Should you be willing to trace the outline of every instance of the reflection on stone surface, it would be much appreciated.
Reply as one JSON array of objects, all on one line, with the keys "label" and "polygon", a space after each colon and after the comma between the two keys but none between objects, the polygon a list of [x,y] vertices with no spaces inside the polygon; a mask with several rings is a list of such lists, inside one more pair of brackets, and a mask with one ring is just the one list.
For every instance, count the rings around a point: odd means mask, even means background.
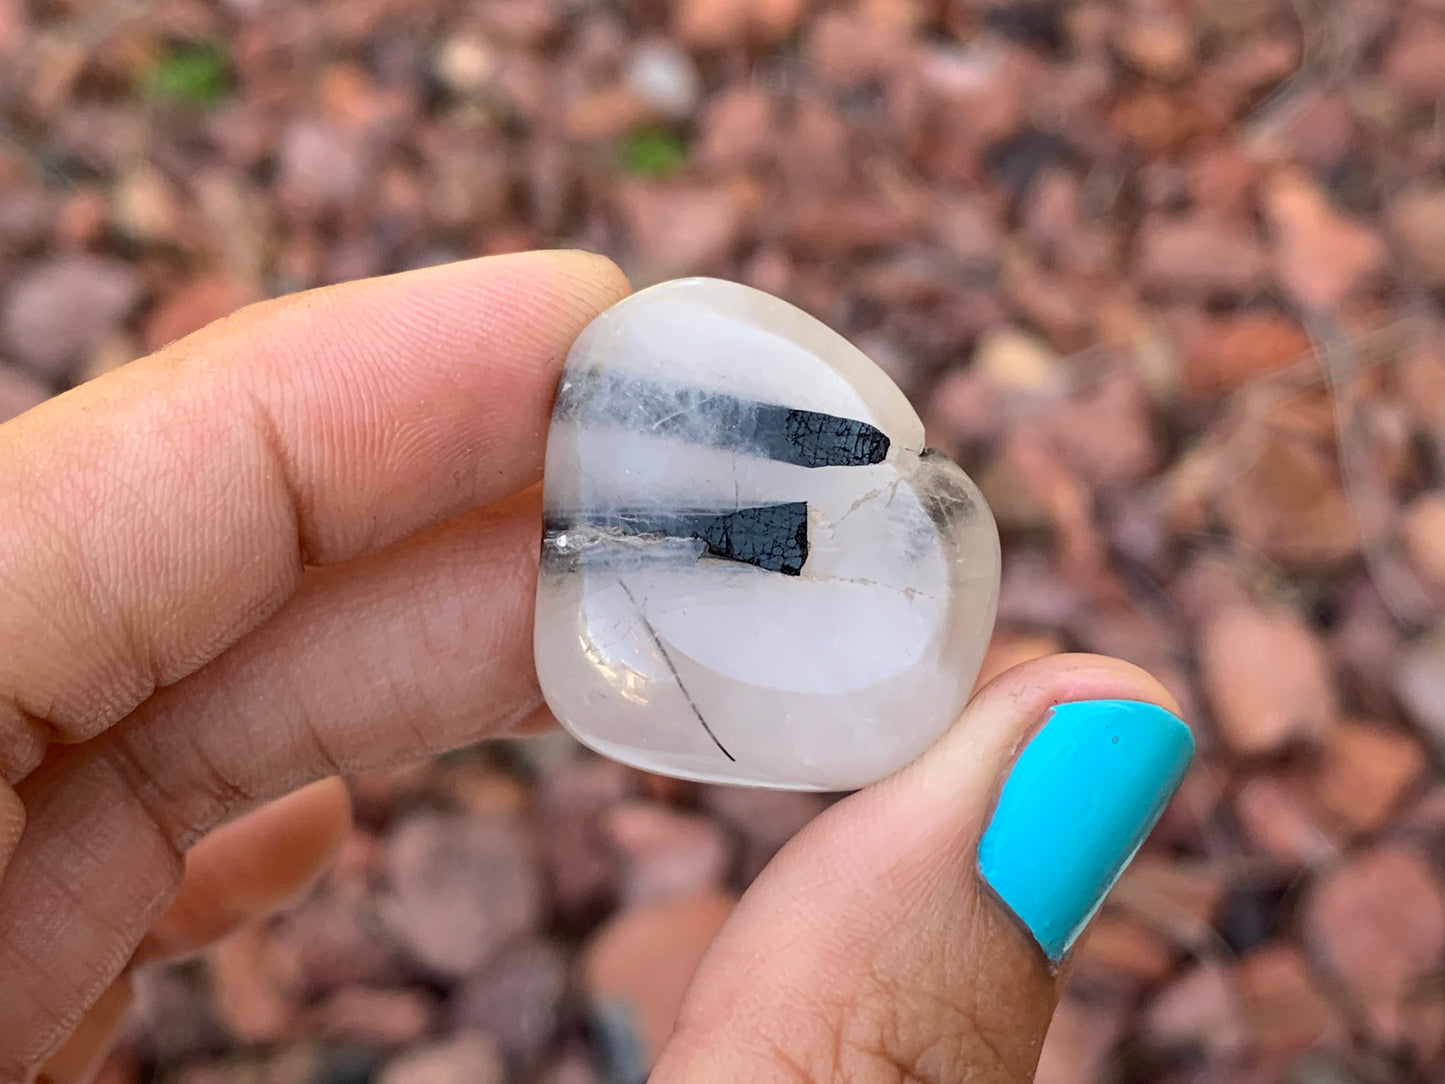
[{"label": "reflection on stone surface", "polygon": [[586,745],[649,771],[709,781],[801,789],[851,789],[883,777],[914,758],[944,731],[964,704],[987,644],[997,598],[1000,559],[994,522],[975,486],[954,463],[922,447],[922,425],[902,394],[872,362],[821,323],[774,297],[734,283],[688,278],[645,290],[604,313],[580,335],[566,362],[549,436],[545,484],[545,528],[535,633],[537,669],[546,699],[559,720]]}]

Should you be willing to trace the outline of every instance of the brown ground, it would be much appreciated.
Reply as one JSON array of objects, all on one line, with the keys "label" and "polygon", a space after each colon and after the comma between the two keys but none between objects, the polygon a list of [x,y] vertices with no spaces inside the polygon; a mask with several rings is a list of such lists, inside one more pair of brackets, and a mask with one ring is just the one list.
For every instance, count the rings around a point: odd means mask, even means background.
[{"label": "brown ground", "polygon": [[[1445,4],[1435,0],[1151,0],[1096,2],[725,0],[333,0],[0,0],[0,417],[166,342],[254,297],[480,253],[565,243],[606,251],[640,284],[694,271],[738,278],[793,300],[857,341],[919,404],[934,444],[956,453],[989,494],[1005,536],[1005,580],[994,664],[1071,647],[1119,654],[1155,671],[1187,707],[1203,752],[1163,825],[1100,919],[1045,1052],[1042,1084],[1428,1081],[1445,1074],[1445,786],[1436,781],[1445,739],[1445,337]],[[820,803],[812,797],[719,791],[642,776],[548,739],[355,781],[360,826],[332,876],[292,912],[198,963],[145,977],[136,1018],[107,1082],[626,1081],[631,1034],[615,998],[639,983],[652,1016],[665,1019],[676,982],[652,957],[685,969],[732,893]]]}]

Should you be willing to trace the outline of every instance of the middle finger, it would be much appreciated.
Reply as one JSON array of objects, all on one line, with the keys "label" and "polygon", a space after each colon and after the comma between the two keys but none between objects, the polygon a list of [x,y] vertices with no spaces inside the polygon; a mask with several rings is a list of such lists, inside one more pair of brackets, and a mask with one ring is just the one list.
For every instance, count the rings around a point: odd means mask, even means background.
[{"label": "middle finger", "polygon": [[116,727],[89,743],[56,751],[19,789],[31,817],[0,891],[0,971],[20,996],[0,998],[0,1068],[17,1056],[34,1065],[44,1057],[117,974],[178,884],[179,853],[206,831],[249,806],[322,776],[380,768],[484,737],[508,733],[543,710],[532,661],[531,639],[540,521],[539,494],[533,490],[371,558],[311,574],[298,595],[273,619],[192,677],[157,694]]}]

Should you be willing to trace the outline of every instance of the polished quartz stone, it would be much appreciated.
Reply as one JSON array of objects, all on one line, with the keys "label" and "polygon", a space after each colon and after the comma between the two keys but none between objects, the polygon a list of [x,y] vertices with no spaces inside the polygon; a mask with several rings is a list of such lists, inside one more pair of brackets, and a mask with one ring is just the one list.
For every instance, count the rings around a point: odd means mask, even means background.
[{"label": "polished quartz stone", "polygon": [[732,282],[696,278],[665,283],[634,295],[602,314],[578,337],[565,364],[548,439],[544,493],[545,519],[535,627],[536,664],[543,692],[554,714],[579,740],[608,756],[650,771],[712,782],[800,789],[847,790],[878,780],[915,758],[952,723],[972,687],[991,631],[1000,580],[995,522],[976,487],[958,466],[923,446],[923,425],[900,391],[873,362],[817,320],[777,298]]}]

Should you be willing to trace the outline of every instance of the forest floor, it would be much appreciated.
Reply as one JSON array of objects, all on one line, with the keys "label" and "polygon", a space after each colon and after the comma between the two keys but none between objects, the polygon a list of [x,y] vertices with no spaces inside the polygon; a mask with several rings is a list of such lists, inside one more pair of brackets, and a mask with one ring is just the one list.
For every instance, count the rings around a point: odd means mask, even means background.
[{"label": "forest floor", "polygon": [[[958,456],[989,497],[1004,538],[1004,585],[989,670],[1060,649],[1114,653],[1154,671],[1182,702],[1202,748],[1183,789],[1087,940],[1044,1054],[1040,1084],[1373,1084],[1441,1080],[1445,1060],[1445,430],[1445,4],[1435,0],[935,0],[475,0],[0,0],[0,419],[161,346],[255,298],[469,256],[544,246],[582,246],[613,256],[638,286],[692,272],[736,278],[792,300],[859,344],[911,395],[936,446]],[[457,753],[403,772],[353,780],[358,826],[334,870],[295,908],[194,963],[141,975],[137,1013],[102,1078],[109,1084],[464,1080],[626,1084],[675,1006],[677,988],[732,898],[825,799],[684,785],[618,767],[553,737]],[[640,999],[640,1035],[614,1006]]]}]

